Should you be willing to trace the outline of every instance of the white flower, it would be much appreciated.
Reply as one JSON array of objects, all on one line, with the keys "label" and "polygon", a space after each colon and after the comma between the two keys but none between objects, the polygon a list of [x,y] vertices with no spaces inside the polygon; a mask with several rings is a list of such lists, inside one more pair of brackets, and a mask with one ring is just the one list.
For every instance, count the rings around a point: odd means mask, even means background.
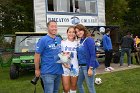
[{"label": "white flower", "polygon": [[58,55],[60,59],[57,63],[69,63],[70,61],[70,54],[68,53],[62,53],[64,52],[58,54]]}]

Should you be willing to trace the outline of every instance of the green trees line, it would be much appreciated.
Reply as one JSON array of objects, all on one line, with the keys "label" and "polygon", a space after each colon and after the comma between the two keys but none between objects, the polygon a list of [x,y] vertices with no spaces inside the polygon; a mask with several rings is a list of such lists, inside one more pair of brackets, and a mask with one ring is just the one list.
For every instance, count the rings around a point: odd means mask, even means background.
[{"label": "green trees line", "polygon": [[122,32],[125,33],[125,31],[130,31],[135,35],[139,35],[140,37],[140,32],[139,34],[140,28],[140,0],[105,0],[106,2],[105,1],[106,5],[106,21],[107,25],[119,25],[121,29]]},{"label": "green trees line", "polygon": [[33,31],[33,27],[34,29],[33,24],[33,1],[31,0],[0,0],[0,32],[1,36],[3,34],[14,34],[15,32],[30,31],[28,32]]}]

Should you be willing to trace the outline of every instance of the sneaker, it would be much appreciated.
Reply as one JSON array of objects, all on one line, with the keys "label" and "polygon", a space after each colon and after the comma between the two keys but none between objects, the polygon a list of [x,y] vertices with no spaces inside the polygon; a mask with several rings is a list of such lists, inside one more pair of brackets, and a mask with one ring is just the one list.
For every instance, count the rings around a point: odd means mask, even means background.
[{"label": "sneaker", "polygon": [[132,67],[130,65],[127,67]]},{"label": "sneaker", "polygon": [[111,70],[109,68],[105,68],[105,71],[110,72]]},{"label": "sneaker", "polygon": [[109,70],[114,70],[114,68],[112,67],[108,67]]}]

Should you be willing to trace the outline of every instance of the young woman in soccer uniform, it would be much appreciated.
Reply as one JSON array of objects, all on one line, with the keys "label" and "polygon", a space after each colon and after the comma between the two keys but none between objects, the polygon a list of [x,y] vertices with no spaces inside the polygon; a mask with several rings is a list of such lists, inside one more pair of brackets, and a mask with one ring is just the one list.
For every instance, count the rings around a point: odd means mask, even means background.
[{"label": "young woman in soccer uniform", "polygon": [[65,65],[65,68],[63,65],[64,74],[62,74],[62,81],[63,89],[64,93],[76,93],[76,88],[78,76],[79,70],[77,56],[76,47],[77,49],[77,41],[75,40],[76,38],[75,31],[73,26],[70,26],[67,30],[67,40],[61,42],[61,48],[63,53],[69,53],[70,55],[69,69],[68,67],[67,69]]}]

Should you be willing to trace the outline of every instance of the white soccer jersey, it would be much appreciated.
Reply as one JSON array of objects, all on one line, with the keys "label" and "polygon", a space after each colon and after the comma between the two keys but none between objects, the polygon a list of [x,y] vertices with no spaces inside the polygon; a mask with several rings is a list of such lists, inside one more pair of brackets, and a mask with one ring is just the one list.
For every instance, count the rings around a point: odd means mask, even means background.
[{"label": "white soccer jersey", "polygon": [[[79,74],[79,69],[77,57],[77,50],[76,52],[77,44],[79,42],[75,41],[72,41],[74,42],[67,40],[69,39],[66,40],[61,42],[61,50],[64,52],[70,52],[71,56],[69,57],[71,57],[71,61],[70,61],[73,66],[73,68],[75,68]],[[68,69],[63,66],[64,74],[66,76],[70,75],[70,73],[69,69]]]}]

